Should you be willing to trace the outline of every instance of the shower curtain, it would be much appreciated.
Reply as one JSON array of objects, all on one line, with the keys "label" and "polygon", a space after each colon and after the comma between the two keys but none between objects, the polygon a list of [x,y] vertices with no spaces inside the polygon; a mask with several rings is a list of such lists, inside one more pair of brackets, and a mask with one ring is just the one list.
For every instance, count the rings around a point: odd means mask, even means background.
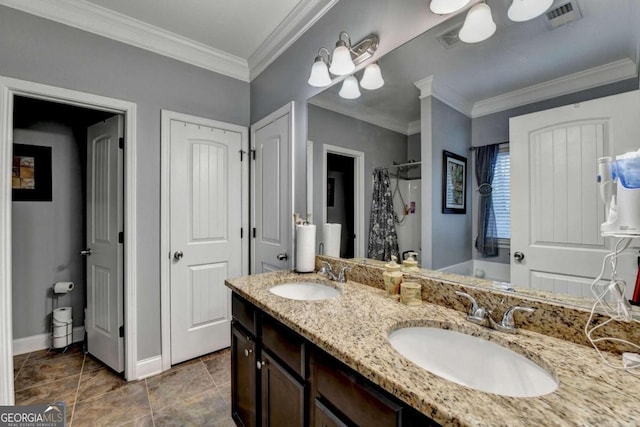
[{"label": "shower curtain", "polygon": [[493,208],[491,186],[493,182],[494,171],[499,148],[498,144],[476,147],[476,179],[480,192],[478,223],[478,235],[476,241],[476,247],[478,251],[484,257],[494,257],[498,256],[498,243],[496,222],[495,215]]},{"label": "shower curtain", "polygon": [[370,229],[368,245],[368,253],[367,257],[380,260],[390,260],[391,255],[398,256],[398,240],[395,226],[392,194],[389,175],[387,171],[383,169],[378,169],[373,172],[374,180],[372,202],[370,216]]}]

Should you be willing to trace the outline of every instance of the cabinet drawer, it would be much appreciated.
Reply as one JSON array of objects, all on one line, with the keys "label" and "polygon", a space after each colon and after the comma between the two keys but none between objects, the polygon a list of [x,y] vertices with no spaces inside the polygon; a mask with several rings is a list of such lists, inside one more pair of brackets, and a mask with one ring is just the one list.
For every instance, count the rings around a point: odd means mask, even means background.
[{"label": "cabinet drawer", "polygon": [[305,378],[305,363],[304,352],[305,346],[304,339],[299,335],[269,316],[264,316],[262,323],[262,341],[265,348],[269,349],[272,354],[279,358],[281,362],[302,378]]},{"label": "cabinet drawer", "polygon": [[232,316],[238,323],[254,336],[256,336],[256,316],[257,310],[254,305],[239,296],[234,292],[232,295]]},{"label": "cabinet drawer", "polygon": [[316,391],[334,407],[348,418],[353,424],[364,426],[397,426],[401,424],[402,412],[403,408],[372,388],[362,380],[346,370],[339,362],[330,360],[324,357],[314,358],[314,369],[316,385]]}]

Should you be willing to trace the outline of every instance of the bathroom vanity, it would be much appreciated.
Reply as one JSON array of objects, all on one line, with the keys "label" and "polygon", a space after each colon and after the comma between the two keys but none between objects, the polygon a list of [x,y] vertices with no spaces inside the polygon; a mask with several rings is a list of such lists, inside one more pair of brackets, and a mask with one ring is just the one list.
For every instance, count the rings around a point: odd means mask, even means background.
[{"label": "bathroom vanity", "polygon": [[[426,425],[630,425],[640,422],[640,409],[636,403],[640,392],[640,381],[632,375],[606,367],[592,348],[564,339],[520,328],[517,334],[507,334],[473,324],[466,319],[467,304],[454,294],[456,290],[474,294],[481,304],[484,296],[505,300],[509,295],[451,282],[417,278],[423,289],[423,304],[415,307],[405,306],[387,298],[380,285],[382,268],[353,264],[354,270],[346,283],[329,282],[323,276],[312,274],[301,275],[286,271],[229,279],[226,284],[233,290],[232,363],[232,412],[237,425],[293,425],[330,426],[353,425],[399,426]],[[426,326],[457,331],[498,344],[524,356],[551,374],[559,383],[555,391],[538,397],[516,398],[478,391],[434,375],[401,355],[389,343],[389,333],[408,326]],[[340,294],[333,298],[316,301],[294,300],[273,294],[269,288],[292,281],[319,282],[338,289]],[[532,320],[525,321],[526,314],[518,313],[515,323],[531,326]],[[438,288],[440,296],[431,298],[424,291]],[[607,354],[611,362],[618,362],[619,355]],[[540,307],[533,299],[530,305]]]}]

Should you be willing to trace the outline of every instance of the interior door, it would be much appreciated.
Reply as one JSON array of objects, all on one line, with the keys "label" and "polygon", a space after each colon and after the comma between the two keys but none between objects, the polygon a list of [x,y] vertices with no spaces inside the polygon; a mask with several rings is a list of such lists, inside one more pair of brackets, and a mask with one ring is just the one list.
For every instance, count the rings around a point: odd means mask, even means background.
[{"label": "interior door", "polygon": [[[600,236],[600,225],[605,219],[604,205],[599,196],[596,182],[598,158],[638,150],[637,136],[640,132],[640,92],[635,91],[512,118],[510,124],[512,233],[511,238],[511,280],[518,285],[577,296],[591,297],[590,285],[601,269],[603,258],[611,250],[613,239]],[[634,259],[622,257],[617,271],[629,282],[635,277]]]},{"label": "interior door", "polygon": [[252,192],[253,196],[252,219],[254,230],[252,266],[252,273],[259,273],[287,269],[293,263],[292,258],[290,238],[291,234],[292,214],[290,210],[290,198],[289,182],[290,172],[289,155],[291,146],[289,129],[290,123],[290,114],[286,113],[270,120],[266,119],[253,126],[252,149],[256,156],[252,166]]},{"label": "interior door", "polygon": [[89,127],[87,133],[87,190],[86,207],[87,223],[87,246],[84,252],[86,256],[87,302],[85,325],[88,341],[88,352],[117,372],[124,372],[124,339],[120,329],[124,326],[123,297],[123,245],[119,241],[119,233],[123,231],[123,150],[119,148],[119,140],[123,135],[123,116],[117,115]]},{"label": "interior door", "polygon": [[193,122],[171,121],[170,132],[170,202],[171,292],[171,363],[174,364],[230,346],[231,294],[224,284],[226,278],[241,275],[242,252],[241,245],[241,216],[242,211],[241,188],[242,182],[240,153],[243,135],[237,131],[224,128],[224,124],[204,120],[198,121]]}]

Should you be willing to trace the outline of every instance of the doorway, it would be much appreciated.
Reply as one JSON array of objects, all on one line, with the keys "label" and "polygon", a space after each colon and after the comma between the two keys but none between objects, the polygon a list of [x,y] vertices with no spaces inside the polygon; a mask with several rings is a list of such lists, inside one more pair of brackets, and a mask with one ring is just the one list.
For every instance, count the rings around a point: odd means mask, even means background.
[{"label": "doorway", "polygon": [[123,186],[124,210],[124,240],[123,249],[125,256],[123,261],[124,291],[124,320],[127,326],[123,330],[125,343],[124,370],[126,379],[132,380],[137,378],[136,301],[136,288],[135,284],[136,258],[135,214],[136,210],[135,194],[136,182],[136,122],[135,117],[136,105],[132,103],[76,91],[0,76],[0,167],[0,234],[6,237],[0,241],[0,377],[11,379],[0,384],[0,405],[12,405],[14,401],[13,366],[13,326],[12,287],[13,273],[11,268],[12,262],[12,201],[13,129],[13,120],[16,97],[32,98],[122,115],[124,119],[124,182]]}]

